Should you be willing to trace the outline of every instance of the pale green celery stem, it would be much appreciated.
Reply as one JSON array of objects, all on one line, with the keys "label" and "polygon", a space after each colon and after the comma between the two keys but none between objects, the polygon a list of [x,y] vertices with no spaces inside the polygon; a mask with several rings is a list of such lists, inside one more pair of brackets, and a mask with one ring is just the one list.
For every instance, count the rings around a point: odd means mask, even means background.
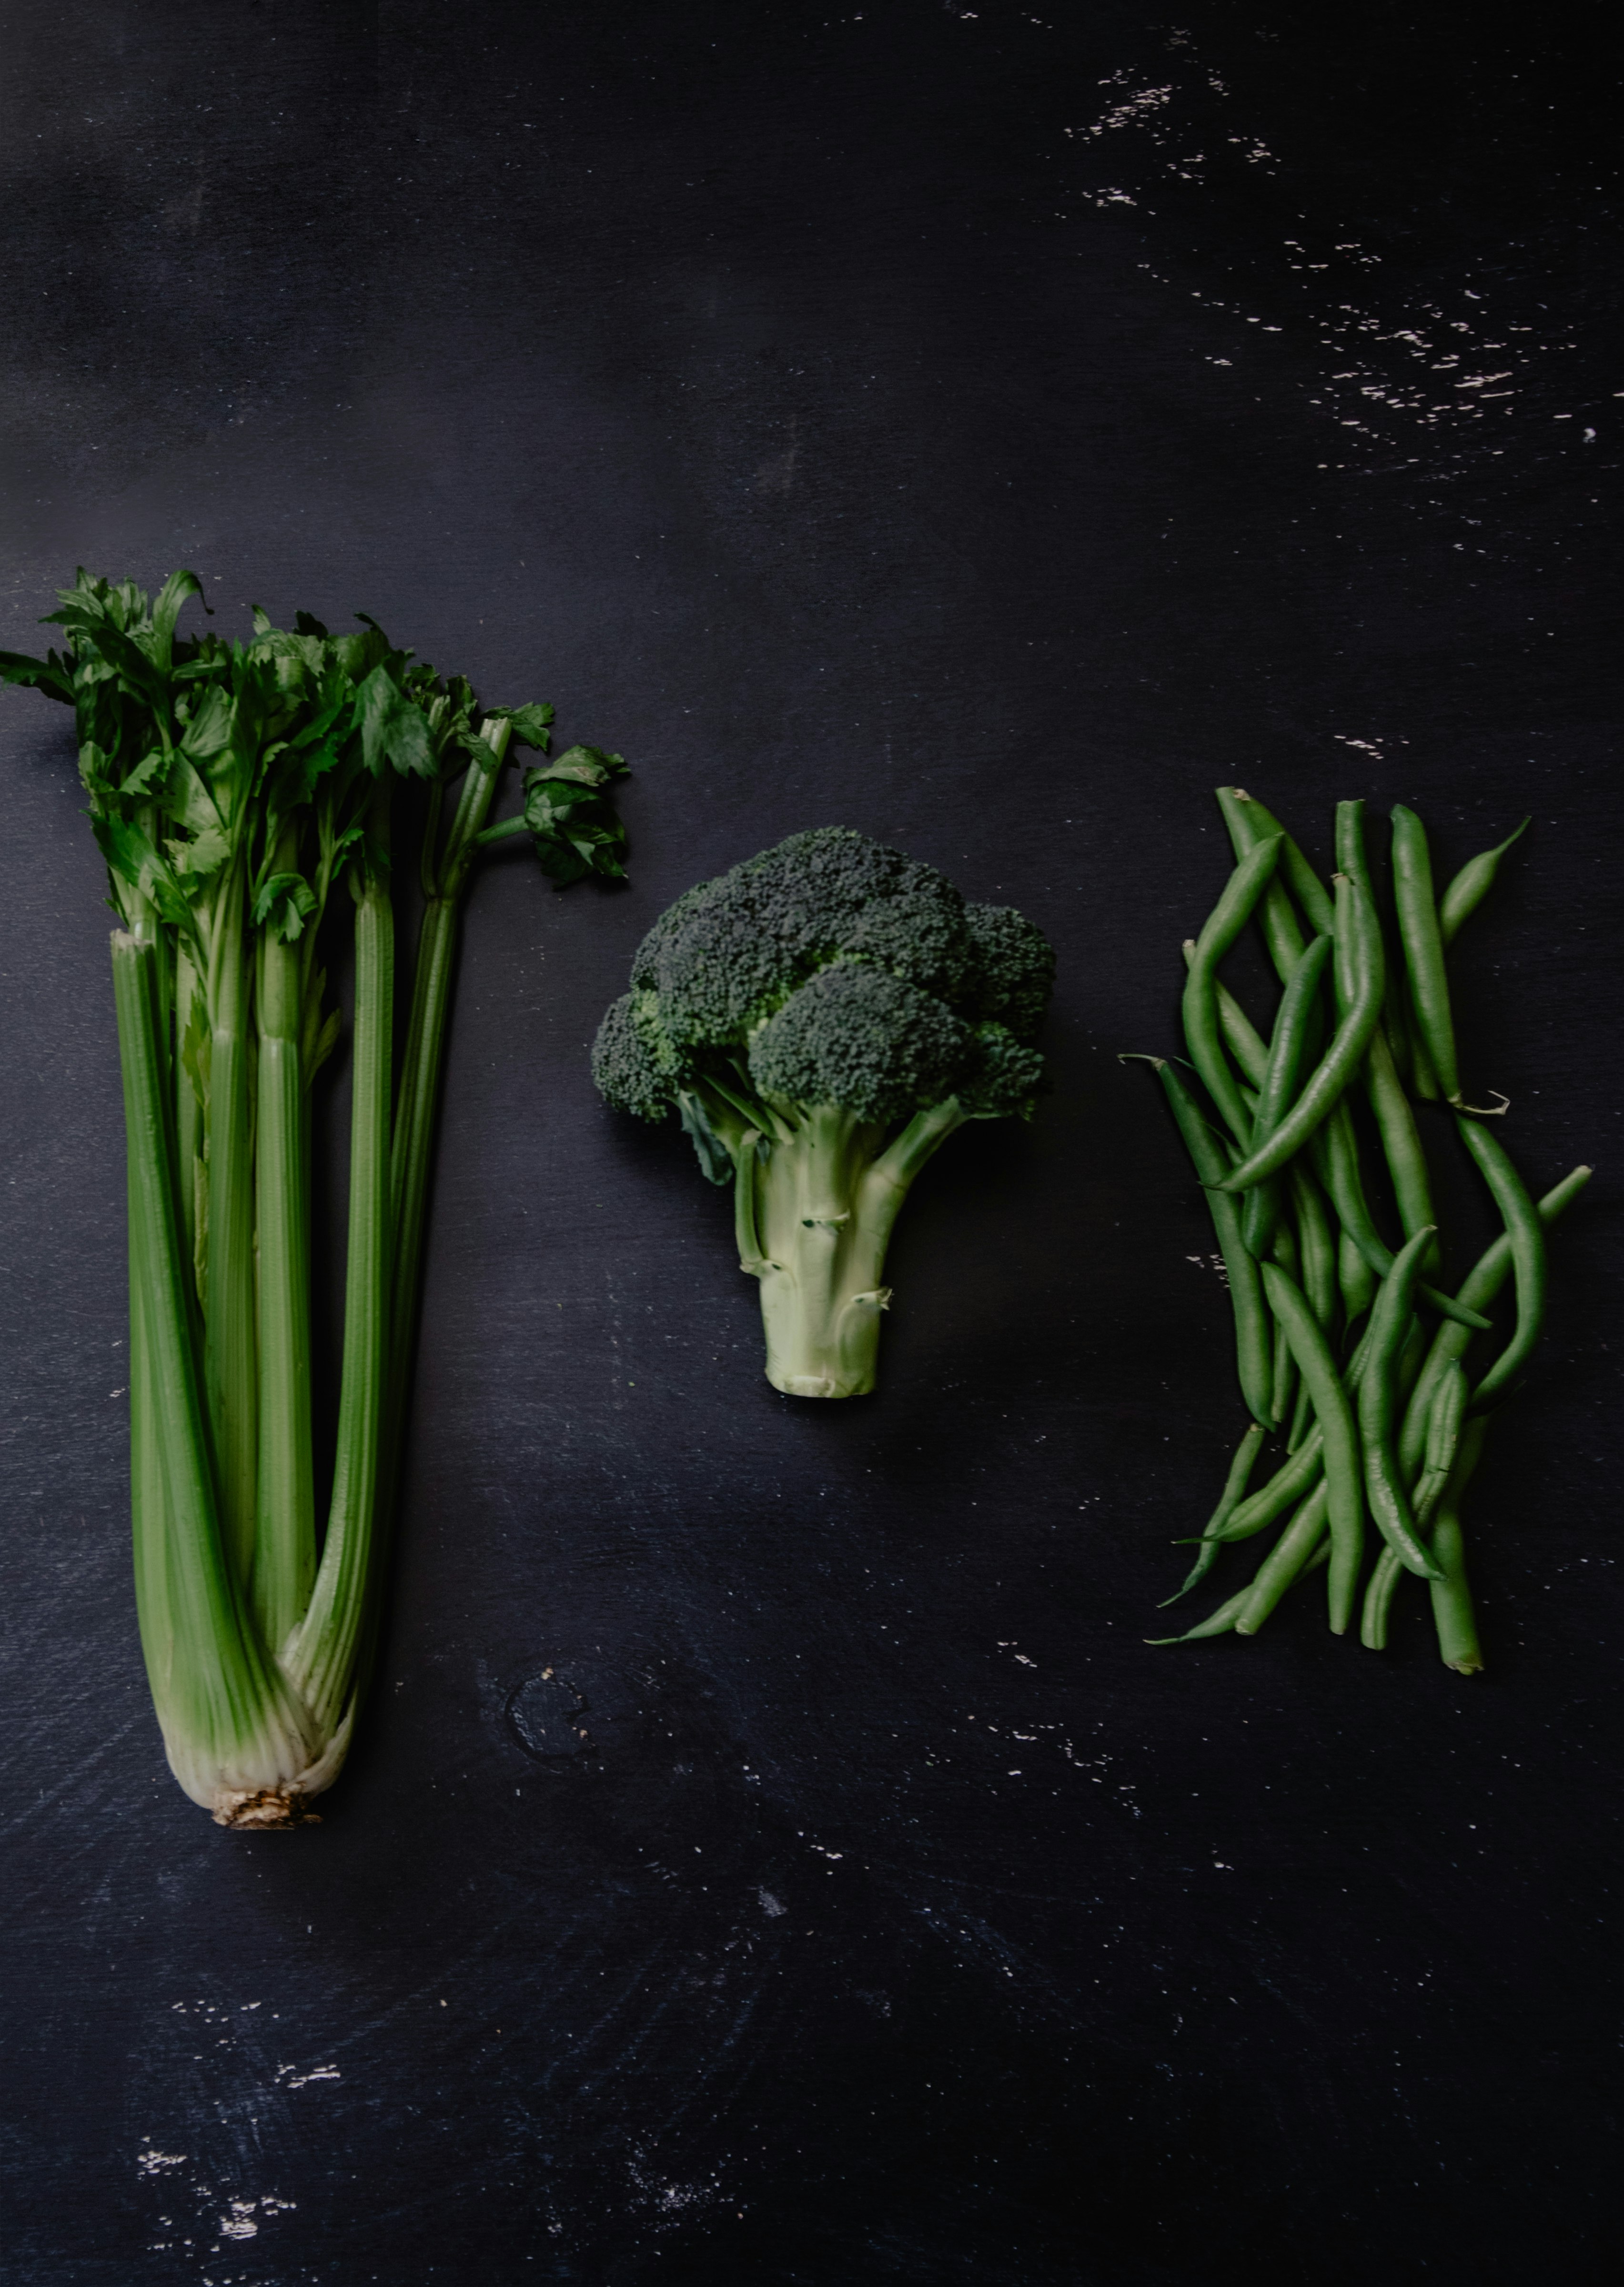
[{"label": "pale green celery stem", "polygon": [[143,1652],[171,1769],[191,1799],[212,1808],[231,1791],[273,1787],[296,1780],[313,1758],[313,1737],[249,1622],[224,1544],[213,1478],[202,1376],[190,1309],[174,1165],[174,1131],[160,1030],[155,947],[123,931],[113,934],[112,949],[126,1119],[131,1302],[132,1489],[135,1570]]},{"label": "pale green celery stem", "polygon": [[387,1425],[384,1502],[391,1505],[398,1479],[399,1453],[412,1370],[426,1212],[456,942],[457,904],[438,895],[425,906],[416,946],[412,1009],[395,1117],[391,1187],[395,1238],[390,1352],[385,1402]]},{"label": "pale green celery stem", "polygon": [[[257,1523],[251,1575],[251,1606],[266,1643],[279,1649],[304,1616],[313,1580],[316,1559],[311,1402],[311,1341],[305,1195],[305,1124],[302,1062],[304,999],[301,952],[265,932],[259,941],[257,1002],[258,1031],[256,1183],[258,1252],[258,1464]],[[275,871],[297,867],[297,828],[287,826],[272,860]]]},{"label": "pale green celery stem", "polygon": [[241,858],[233,861],[219,890],[213,922],[210,985],[210,1053],[208,1113],[207,1262],[204,1293],[205,1376],[218,1468],[222,1529],[239,1580],[246,1585],[251,1575],[257,1501],[257,1381],[252,1124],[249,1085],[250,977],[246,940],[246,867]]},{"label": "pale green celery stem", "polygon": [[197,1169],[203,1134],[202,1108],[182,1061],[183,1043],[199,981],[196,968],[185,944],[177,945],[174,974],[173,1067],[177,1140],[177,1175],[184,1237],[188,1257],[196,1261],[198,1236]]},{"label": "pale green celery stem", "polygon": [[764,1160],[757,1153],[741,1154],[739,1215],[741,1266],[760,1279],[768,1380],[788,1395],[829,1398],[864,1395],[875,1387],[881,1315],[891,1296],[880,1281],[894,1222],[914,1179],[931,1154],[967,1117],[955,1099],[916,1116],[889,1147],[875,1155],[883,1131],[833,1108],[816,1108],[801,1116],[789,1140],[771,1143]]},{"label": "pale green celery stem", "polygon": [[[389,1146],[393,980],[392,913],[387,880],[374,875],[360,885],[356,898],[353,1104],[344,1349],[334,1487],[321,1557],[305,1618],[281,1656],[325,1737],[336,1731],[349,1700],[375,1589],[375,1551],[389,1344],[391,1238]],[[368,830],[379,843],[388,838],[388,784],[375,796]]]},{"label": "pale green celery stem", "polygon": [[511,736],[511,726],[505,721],[487,723],[481,733],[491,750],[490,764],[473,764],[466,775],[442,859],[437,866],[428,844],[440,814],[439,798],[432,799],[421,866],[426,900],[416,954],[411,1014],[396,1106],[391,1179],[394,1261],[392,1282],[390,1344],[378,1507],[380,1532],[387,1531],[396,1498],[417,1326],[424,1232],[462,899],[468,883],[475,839],[484,828]]}]

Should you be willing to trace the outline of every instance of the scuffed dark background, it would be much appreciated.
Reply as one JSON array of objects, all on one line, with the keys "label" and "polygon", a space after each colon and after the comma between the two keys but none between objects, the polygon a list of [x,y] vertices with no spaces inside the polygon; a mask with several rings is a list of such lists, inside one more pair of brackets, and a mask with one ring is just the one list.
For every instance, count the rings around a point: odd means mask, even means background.
[{"label": "scuffed dark background", "polygon": [[[1617,2243],[1619,797],[1609,518],[1619,455],[1614,55],[1603,12],[1016,5],[462,5],[13,0],[3,30],[4,628],[19,648],[76,561],[148,582],[194,565],[220,613],[366,611],[494,698],[555,697],[564,729],[629,755],[633,889],[555,895],[521,856],[492,863],[467,914],[392,1634],[367,1732],[320,1830],[227,1839],[167,1780],[147,1703],[127,1581],[121,1120],[99,878],[59,711],[4,696],[4,1658],[0,2279],[17,2287],[463,2282],[973,2283],[978,2287],[1606,2278]],[[1249,783],[1323,856],[1337,796],[1418,804],[1449,867],[1533,811],[1535,825],[1460,952],[1469,1069],[1514,1097],[1508,1139],[1540,1187],[1583,1158],[1600,1174],[1557,1242],[1552,1329],[1476,1501],[1472,1543],[1492,1669],[1471,1683],[1442,1672],[1413,1595],[1385,1659],[1329,1639],[1309,1589],[1256,1642],[1145,1650],[1241,1423],[1201,1210],[1148,1077],[1114,1052],[1172,1045],[1179,957],[1224,868],[1213,785]],[[761,1380],[755,1296],[681,1140],[611,1119],[591,1096],[582,1049],[646,924],[678,890],[793,829],[833,821],[875,832],[1037,916],[1061,948],[1052,1096],[1030,1131],[972,1130],[931,1168],[902,1226],[881,1394],[830,1410],[778,1398]]]}]

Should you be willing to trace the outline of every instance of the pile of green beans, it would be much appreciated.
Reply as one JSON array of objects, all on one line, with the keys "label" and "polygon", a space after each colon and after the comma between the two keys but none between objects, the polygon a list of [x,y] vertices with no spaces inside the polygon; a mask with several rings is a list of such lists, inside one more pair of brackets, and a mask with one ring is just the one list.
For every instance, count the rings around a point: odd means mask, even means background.
[{"label": "pile of green beans", "polygon": [[[1446,954],[1523,828],[1467,864],[1437,898],[1422,822],[1402,805],[1392,811],[1392,922],[1384,929],[1367,863],[1362,801],[1336,806],[1335,878],[1328,887],[1265,807],[1238,787],[1217,792],[1235,852],[1235,867],[1200,937],[1187,946],[1182,1026],[1205,1102],[1171,1060],[1150,1056],[1208,1200],[1233,1305],[1238,1383],[1250,1419],[1176,1601],[1202,1581],[1226,1546],[1282,1526],[1251,1582],[1172,1642],[1258,1630],[1291,1587],[1324,1566],[1330,1629],[1384,1650],[1392,1599],[1406,1571],[1427,1582],[1441,1658],[1462,1674],[1485,1665],[1463,1554],[1461,1502],[1483,1452],[1491,1412],[1510,1393],[1539,1337],[1546,1302],[1546,1233],[1590,1176],[1581,1166],[1536,1202],[1485,1120],[1501,1113],[1468,1104],[1462,1091]],[[1454,1127],[1505,1227],[1454,1292],[1449,1293],[1416,1104],[1432,1106]],[[1254,919],[1284,992],[1266,1041],[1218,977],[1219,964]],[[1403,1239],[1389,1247],[1368,1204],[1361,1160],[1366,1134],[1377,1144]],[[1468,1372],[1472,1344],[1497,1341],[1487,1311],[1510,1280],[1515,1317],[1490,1365]],[[1265,1443],[1278,1435],[1287,1450],[1266,1484],[1248,1490]]]}]

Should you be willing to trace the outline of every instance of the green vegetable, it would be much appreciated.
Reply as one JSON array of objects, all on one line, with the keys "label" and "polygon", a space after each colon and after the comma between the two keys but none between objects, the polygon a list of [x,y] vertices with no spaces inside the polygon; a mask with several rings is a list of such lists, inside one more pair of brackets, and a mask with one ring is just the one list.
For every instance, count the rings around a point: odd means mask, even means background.
[{"label": "green vegetable", "polygon": [[733,1185],[741,1268],[760,1280],[769,1381],[790,1395],[832,1398],[863,1394],[874,1388],[887,1242],[911,1183],[940,1144],[966,1120],[1028,1115],[1043,1072],[1034,1042],[1050,993],[1054,954],[1037,928],[1012,909],[968,903],[942,874],[852,832],[830,827],[798,835],[681,897],[654,926],[633,960],[630,990],[606,1011],[593,1051],[593,1079],[610,1105],[654,1121],[677,1111],[709,1180]]},{"label": "green vegetable", "polygon": [[1371,902],[1360,885],[1343,874],[1337,877],[1337,944],[1350,946],[1351,988],[1329,1047],[1295,1098],[1288,1112],[1226,1181],[1225,1188],[1235,1192],[1248,1189],[1286,1165],[1335,1109],[1363,1062],[1379,1017],[1384,985],[1384,967],[1379,929]]},{"label": "green vegetable", "polygon": [[1238,1143],[1246,1148],[1251,1142],[1253,1120],[1224,1055],[1216,993],[1216,967],[1236,941],[1271,878],[1284,842],[1281,836],[1255,845],[1240,861],[1190,955],[1183,1003],[1184,1027],[1191,1060]]},{"label": "green vegetable", "polygon": [[1302,1291],[1275,1264],[1262,1266],[1265,1293],[1283,1326],[1310,1390],[1321,1436],[1332,1553],[1330,1560],[1330,1627],[1340,1634],[1349,1625],[1363,1549],[1364,1497],[1353,1415],[1332,1354]]},{"label": "green vegetable", "polygon": [[[1589,1170],[1577,1169],[1535,1204],[1501,1143],[1458,1099],[1445,954],[1518,835],[1467,864],[1435,906],[1425,835],[1412,812],[1394,811],[1394,877],[1403,961],[1386,958],[1359,801],[1336,806],[1335,899],[1271,812],[1237,788],[1218,792],[1238,863],[1199,939],[1185,940],[1184,1044],[1210,1098],[1210,1110],[1165,1059],[1152,1057],[1218,1229],[1235,1311],[1238,1376],[1253,1417],[1179,1595],[1200,1583],[1227,1546],[1278,1528],[1253,1581],[1188,1634],[1255,1634],[1294,1583],[1327,1563],[1330,1626],[1344,1633],[1357,1600],[1368,1515],[1382,1533],[1363,1601],[1361,1641],[1384,1647],[1391,1603],[1406,1570],[1427,1578],[1442,1658],[1461,1674],[1483,1666],[1464,1560],[1460,1501],[1482,1450],[1485,1411],[1506,1397],[1536,1345],[1545,1310],[1545,1231],[1582,1188]],[[1439,1071],[1456,1101],[1454,1126],[1506,1227],[1454,1295],[1420,1276],[1442,1277],[1432,1172],[1406,1080],[1424,1102],[1440,1098]],[[1217,968],[1251,916],[1285,990],[1267,1038],[1225,986]],[[1360,1161],[1367,1124],[1374,1128],[1404,1241],[1396,1253],[1377,1226]],[[1515,1273],[1516,1324],[1474,1389],[1462,1363],[1475,1339],[1493,1333],[1490,1307]],[[1246,1491],[1267,1429],[1286,1427],[1286,1452],[1256,1492]]]},{"label": "green vegetable", "polygon": [[1444,946],[1433,888],[1431,864],[1424,827],[1414,812],[1401,805],[1393,811],[1393,879],[1400,935],[1419,1036],[1444,1096],[1457,1108],[1462,1102]]},{"label": "green vegetable", "polygon": [[[1259,1091],[1251,1141],[1255,1148],[1270,1140],[1285,1110],[1295,1099],[1319,982],[1333,948],[1330,937],[1313,938],[1292,969],[1279,1009]],[[1247,1246],[1259,1259],[1267,1253],[1279,1221],[1281,1202],[1278,1184],[1266,1183],[1255,1188],[1247,1199],[1244,1225]]]},{"label": "green vegetable", "polygon": [[[290,1826],[342,1767],[372,1656],[409,1373],[426,1194],[458,914],[476,852],[513,832],[528,832],[555,881],[620,874],[623,835],[603,792],[621,759],[581,748],[527,771],[525,817],[492,828],[486,823],[511,740],[546,756],[551,708],[481,709],[469,684],[416,662],[363,615],[362,633],[337,637],[303,613],[283,631],[257,611],[249,642],[176,636],[179,610],[202,590],[194,574],[176,572],[157,598],[81,573],[52,619],[67,636],[44,660],[0,653],[0,675],[74,707],[88,808],[121,923],[111,942],[128,1138],[132,1513],[138,1610],[150,1684],[171,1769],[187,1793],[227,1826]],[[347,920],[353,934],[353,1097],[343,1357],[329,1508],[318,1520],[312,1391],[311,1087],[341,1030],[319,955]],[[428,814],[419,867],[427,903],[397,1091],[392,792],[400,775],[425,781]],[[450,830],[440,831],[446,795],[462,781]]]},{"label": "green vegetable", "polygon": [[1387,1545],[1404,1565],[1424,1578],[1440,1577],[1418,1537],[1406,1489],[1398,1470],[1394,1445],[1399,1358],[1412,1327],[1412,1299],[1430,1231],[1424,1229],[1406,1243],[1379,1291],[1371,1313],[1369,1349],[1359,1389],[1359,1428],[1363,1446],[1365,1486],[1372,1514]]},{"label": "green vegetable", "polygon": [[1166,1096],[1205,1192],[1224,1266],[1235,1322],[1237,1369],[1242,1397],[1257,1423],[1273,1428],[1273,1365],[1269,1318],[1263,1299],[1256,1263],[1244,1245],[1240,1206],[1218,1186],[1229,1164],[1219,1133],[1206,1120],[1196,1099],[1178,1071],[1165,1059],[1147,1059],[1155,1065]]}]

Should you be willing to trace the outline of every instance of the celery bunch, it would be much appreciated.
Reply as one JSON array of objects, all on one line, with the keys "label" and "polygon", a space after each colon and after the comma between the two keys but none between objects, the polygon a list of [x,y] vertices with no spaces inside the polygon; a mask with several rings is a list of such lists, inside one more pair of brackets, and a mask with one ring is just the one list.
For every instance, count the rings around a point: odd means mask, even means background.
[{"label": "celery bunch", "polygon": [[[460,906],[475,861],[494,843],[527,831],[554,882],[621,874],[625,835],[606,791],[622,758],[580,746],[548,760],[551,708],[481,708],[471,687],[393,648],[375,622],[339,637],[303,613],[289,633],[256,612],[251,641],[176,636],[181,605],[202,590],[193,573],[176,572],[156,599],[83,573],[51,619],[67,633],[44,661],[0,653],[0,674],[75,707],[82,775],[120,920],[112,947],[128,1146],[132,1505],[137,1601],[147,1672],[171,1769],[188,1795],[228,1827],[290,1826],[341,1769],[372,1655],[410,1374],[427,1191]],[[353,1107],[343,1357],[330,1505],[317,1523],[311,1384],[311,1082],[340,1034],[316,948],[322,922],[346,917],[353,928]],[[392,1072],[396,993],[391,795],[400,774],[428,781],[428,818],[418,863],[424,905],[401,1070]],[[524,814],[487,823],[512,740],[544,758],[524,773]]]}]

